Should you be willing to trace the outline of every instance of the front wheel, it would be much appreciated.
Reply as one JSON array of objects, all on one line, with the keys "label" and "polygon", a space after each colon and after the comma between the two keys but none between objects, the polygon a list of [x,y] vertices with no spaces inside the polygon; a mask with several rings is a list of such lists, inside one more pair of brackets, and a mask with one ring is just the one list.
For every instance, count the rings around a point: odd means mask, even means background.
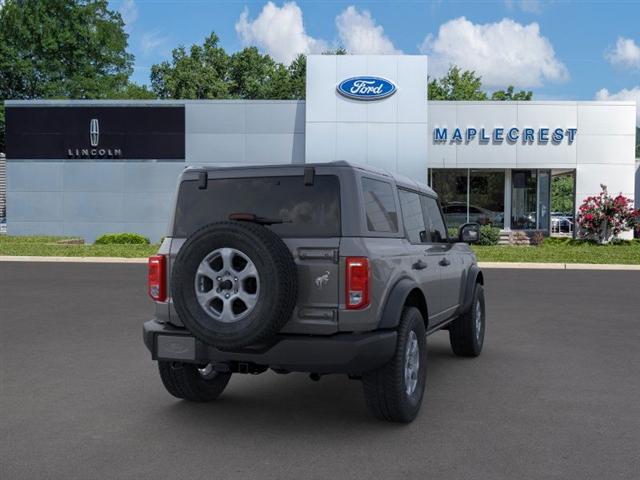
[{"label": "front wheel", "polygon": [[404,307],[398,330],[398,335],[396,351],[394,357],[385,365],[379,369],[362,375],[365,399],[369,410],[375,417],[385,420],[404,423],[410,423],[417,415],[421,405],[425,389],[427,361],[426,334],[423,317],[418,309],[414,307]]},{"label": "front wheel", "polygon": [[454,353],[459,356],[475,357],[481,354],[485,333],[485,307],[484,290],[482,284],[476,284],[474,290],[470,309],[454,321],[449,328],[449,335],[451,347]]},{"label": "front wheel", "polygon": [[232,373],[220,373],[215,371],[211,364],[204,366],[199,366],[187,363],[164,361],[159,361],[158,366],[162,382],[168,392],[175,397],[191,401],[202,402],[212,401],[219,397],[228,383]]}]

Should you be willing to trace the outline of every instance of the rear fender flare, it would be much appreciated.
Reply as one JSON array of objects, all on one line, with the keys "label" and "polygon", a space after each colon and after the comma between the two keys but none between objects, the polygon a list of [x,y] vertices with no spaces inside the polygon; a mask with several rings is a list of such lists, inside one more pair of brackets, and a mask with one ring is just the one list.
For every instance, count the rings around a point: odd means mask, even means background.
[{"label": "rear fender flare", "polygon": [[[419,285],[414,281],[408,278],[403,278],[396,283],[388,295],[378,327],[380,329],[392,329],[397,327],[400,320],[401,314],[404,307],[411,292],[416,289],[421,291]],[[425,323],[425,328],[427,327],[428,319],[425,311],[422,312]],[[422,310],[426,310],[426,300],[424,306]],[[423,299],[425,297],[421,294]]]},{"label": "rear fender flare", "polygon": [[469,268],[463,288],[461,289],[460,308],[459,313],[462,314],[466,312],[470,309],[473,297],[473,293],[475,288],[476,283],[484,284],[484,281],[482,272],[478,266],[474,264]]}]

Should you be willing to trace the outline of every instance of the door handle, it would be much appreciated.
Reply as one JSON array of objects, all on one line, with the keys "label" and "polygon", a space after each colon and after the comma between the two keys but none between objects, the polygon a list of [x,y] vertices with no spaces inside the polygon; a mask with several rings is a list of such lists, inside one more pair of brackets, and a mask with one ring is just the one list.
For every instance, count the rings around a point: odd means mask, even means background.
[{"label": "door handle", "polygon": [[421,270],[427,268],[428,264],[424,262],[421,260],[417,260],[412,266],[413,269],[417,270]]},{"label": "door handle", "polygon": [[445,257],[444,257],[440,260],[439,265],[443,266],[447,266],[451,264],[451,262]]}]

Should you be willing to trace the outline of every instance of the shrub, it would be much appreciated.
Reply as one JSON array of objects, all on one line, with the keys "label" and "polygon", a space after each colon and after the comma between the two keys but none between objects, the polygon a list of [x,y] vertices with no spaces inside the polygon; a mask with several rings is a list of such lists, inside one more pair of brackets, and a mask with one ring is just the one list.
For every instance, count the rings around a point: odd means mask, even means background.
[{"label": "shrub", "polygon": [[539,246],[543,245],[545,238],[544,234],[542,232],[536,231],[538,232],[534,232],[530,239],[530,243],[535,246]]},{"label": "shrub", "polygon": [[600,195],[587,197],[579,209],[577,221],[580,228],[579,232],[582,238],[595,240],[602,245],[608,243],[620,233],[635,228],[640,222],[640,211],[634,209],[632,200],[620,194],[614,198],[609,194],[605,185],[601,185]]},{"label": "shrub", "polygon": [[[500,229],[489,225],[485,225],[480,227],[480,237],[477,245],[489,246],[498,244],[500,236]],[[448,235],[450,239],[458,239],[459,235],[459,228],[453,227],[448,227]]]},{"label": "shrub", "polygon": [[497,245],[499,241],[500,237],[500,229],[489,225],[485,225],[480,227],[480,238],[477,244],[486,246],[493,245]]},{"label": "shrub", "polygon": [[95,244],[101,245],[120,244],[148,244],[150,243],[149,239],[139,234],[133,233],[109,233],[101,236],[96,239]]},{"label": "shrub", "polygon": [[569,237],[546,237],[544,240],[543,244],[546,245],[568,245],[572,244],[573,239]]},{"label": "shrub", "polygon": [[510,234],[509,239],[509,243],[513,245],[528,245],[530,242],[528,235],[525,232],[521,231],[515,231]]}]

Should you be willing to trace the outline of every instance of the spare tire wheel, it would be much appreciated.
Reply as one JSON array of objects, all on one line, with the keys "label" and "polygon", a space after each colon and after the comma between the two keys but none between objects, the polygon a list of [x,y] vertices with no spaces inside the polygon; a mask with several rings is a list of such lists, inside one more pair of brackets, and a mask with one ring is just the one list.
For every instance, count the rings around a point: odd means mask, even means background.
[{"label": "spare tire wheel", "polygon": [[280,237],[265,227],[251,223],[231,221],[213,223],[198,230],[188,238],[179,251],[172,270],[172,294],[174,306],[181,320],[196,338],[215,347],[226,349],[235,349],[262,343],[275,335],[290,318],[297,300],[297,278],[295,262],[289,250]]}]

